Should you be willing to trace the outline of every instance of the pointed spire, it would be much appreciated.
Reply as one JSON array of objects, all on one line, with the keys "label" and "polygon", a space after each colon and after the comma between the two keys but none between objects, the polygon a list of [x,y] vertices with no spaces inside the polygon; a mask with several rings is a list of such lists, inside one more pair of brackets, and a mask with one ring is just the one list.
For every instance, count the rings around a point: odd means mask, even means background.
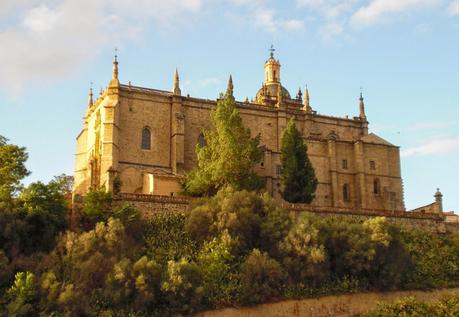
[{"label": "pointed spire", "polygon": [[112,79],[118,79],[118,65],[117,54],[114,55],[113,68]]},{"label": "pointed spire", "polygon": [[360,99],[359,110],[359,116],[361,120],[366,120],[365,109],[364,104],[364,100],[362,90],[361,88],[360,96],[359,101]]},{"label": "pointed spire", "polygon": [[179,83],[179,76],[177,68],[176,68],[173,79],[173,91],[174,95],[181,95],[181,91]]},{"label": "pointed spire", "polygon": [[112,78],[109,86],[119,86],[118,71],[118,65],[117,54],[117,50],[115,47],[115,53],[113,63]]},{"label": "pointed spire", "polygon": [[304,96],[303,108],[306,112],[311,113],[312,111],[312,109],[310,105],[310,98],[308,88],[306,84]]},{"label": "pointed spire", "polygon": [[88,108],[91,108],[93,105],[93,95],[92,82],[91,85],[88,96]]},{"label": "pointed spire", "polygon": [[233,84],[232,75],[230,75],[228,82],[226,94],[229,96],[233,96],[234,87]]},{"label": "pointed spire", "polygon": [[301,102],[302,100],[302,94],[303,96],[301,89],[301,88],[300,86],[297,94],[297,100]]}]

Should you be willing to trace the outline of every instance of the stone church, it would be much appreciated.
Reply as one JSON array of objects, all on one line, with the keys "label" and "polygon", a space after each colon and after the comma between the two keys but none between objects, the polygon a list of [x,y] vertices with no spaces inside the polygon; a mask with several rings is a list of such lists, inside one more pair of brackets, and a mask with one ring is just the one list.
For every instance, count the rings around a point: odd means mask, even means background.
[{"label": "stone church", "polygon": [[[102,187],[112,191],[115,178],[120,177],[122,193],[176,196],[181,194],[180,181],[185,173],[196,165],[196,144],[205,142],[201,131],[212,128],[210,113],[216,106],[217,101],[181,95],[178,71],[174,73],[172,91],[166,91],[120,83],[118,77],[118,62],[115,55],[112,77],[107,88],[94,101],[91,89],[89,96],[88,107],[84,116],[83,129],[77,137],[77,142],[74,193],[83,194],[91,188]],[[373,133],[369,133],[369,124],[365,113],[364,100],[360,94],[359,115],[354,117],[337,117],[319,114],[311,107],[308,90],[300,91],[294,96],[281,84],[281,63],[274,58],[273,49],[264,66],[264,82],[252,101],[246,100],[237,103],[244,124],[249,127],[253,136],[260,134],[265,151],[263,159],[256,169],[258,173],[266,178],[266,191],[276,198],[280,199],[279,193],[281,164],[280,159],[280,144],[282,133],[289,119],[293,117],[308,147],[308,155],[313,165],[319,182],[312,206],[353,211],[405,211],[399,148]],[[232,88],[231,77],[228,85]]]}]

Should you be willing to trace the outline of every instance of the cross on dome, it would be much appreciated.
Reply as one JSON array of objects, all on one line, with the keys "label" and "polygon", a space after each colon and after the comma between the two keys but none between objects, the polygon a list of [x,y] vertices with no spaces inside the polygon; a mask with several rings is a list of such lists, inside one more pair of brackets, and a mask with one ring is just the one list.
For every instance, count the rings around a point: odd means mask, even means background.
[{"label": "cross on dome", "polygon": [[275,49],[272,43],[271,46],[269,50],[270,52],[270,57],[273,58],[274,58],[274,55]]}]

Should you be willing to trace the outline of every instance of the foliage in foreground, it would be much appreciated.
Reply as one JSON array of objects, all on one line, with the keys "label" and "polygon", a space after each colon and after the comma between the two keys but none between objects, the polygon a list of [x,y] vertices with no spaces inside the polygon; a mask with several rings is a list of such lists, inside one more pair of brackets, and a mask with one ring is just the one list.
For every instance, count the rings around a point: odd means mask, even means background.
[{"label": "foliage in foreground", "polygon": [[378,308],[375,309],[366,314],[366,317],[397,317],[401,316],[406,317],[434,316],[441,317],[459,316],[459,297],[455,296],[450,296],[428,303],[419,301],[412,297],[408,297],[397,300],[391,303],[387,303],[379,304]]},{"label": "foliage in foreground", "polygon": [[18,316],[36,316],[41,313],[46,315],[129,316],[187,314],[208,308],[250,304],[282,299],[361,291],[402,289],[406,287],[423,289],[459,285],[459,240],[457,236],[436,234],[422,230],[391,225],[383,218],[362,219],[334,218],[319,218],[307,213],[295,218],[279,207],[271,197],[245,191],[239,192],[225,188],[214,197],[196,201],[188,213],[164,213],[142,220],[131,206],[113,207],[101,205],[100,215],[112,215],[84,231],[69,231],[60,235],[49,253],[31,254],[19,262],[17,257],[0,253],[0,272],[9,271],[8,284],[3,284],[4,299],[3,312]]},{"label": "foliage in foreground", "polygon": [[[25,159],[23,150],[6,146],[6,140],[0,137],[0,160],[13,175],[1,179],[0,216],[0,315],[21,316],[159,316],[186,314],[210,308],[250,304],[282,299],[372,290],[419,289],[459,286],[459,235],[440,234],[424,230],[392,225],[382,218],[317,217],[309,214],[291,215],[268,196],[224,187],[213,197],[195,201],[187,213],[163,213],[146,219],[140,217],[140,212],[129,205],[114,205],[110,194],[96,190],[86,196],[75,226],[68,230],[68,203],[65,199],[72,179],[61,175],[47,184],[37,182],[25,187],[20,184],[20,179],[27,174],[22,165]],[[442,316],[443,312],[455,312],[458,300],[453,298],[436,305],[407,302],[400,305],[413,311],[413,316],[424,310],[433,316]],[[389,316],[398,315],[399,306],[385,308]]]}]

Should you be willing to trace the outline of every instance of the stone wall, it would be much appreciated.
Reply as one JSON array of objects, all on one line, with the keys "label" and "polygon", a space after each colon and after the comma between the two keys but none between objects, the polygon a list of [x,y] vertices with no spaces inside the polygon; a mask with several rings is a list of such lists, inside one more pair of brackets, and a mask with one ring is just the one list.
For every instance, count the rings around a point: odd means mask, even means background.
[{"label": "stone wall", "polygon": [[172,212],[185,212],[187,209],[191,199],[184,197],[157,196],[153,195],[126,194],[122,194],[114,197],[114,202],[115,206],[118,206],[127,203],[135,207],[140,210],[143,216],[148,217],[157,213]]},{"label": "stone wall", "polygon": [[[119,84],[117,80],[90,105],[84,118],[83,129],[77,138],[77,145],[74,193],[83,195],[92,187],[104,187],[110,191],[115,175],[120,176],[123,192],[161,195],[180,194],[179,183],[185,172],[196,166],[196,145],[203,130],[212,128],[211,113],[218,101],[184,96],[168,91]],[[266,102],[236,102],[244,125],[250,128],[252,136],[260,135],[260,142],[266,149],[263,160],[255,169],[259,175],[266,178],[266,191],[279,200],[281,138],[289,119],[293,118],[308,147],[308,153],[318,179],[318,186],[313,206],[323,206],[343,207],[358,210],[376,208],[390,210],[404,210],[402,181],[400,173],[400,157],[398,148],[372,133],[368,134],[368,123],[365,117],[344,118],[322,115],[304,108],[300,98],[290,98],[286,89],[282,98],[275,95],[265,96]],[[141,149],[141,137],[143,128],[150,130],[151,149]],[[273,83],[276,91],[280,81]],[[145,177],[150,178],[151,182],[145,182]]]},{"label": "stone wall", "polygon": [[[441,233],[451,232],[454,233],[459,233],[459,223],[447,223],[441,215],[421,212],[391,212],[384,210],[379,210],[375,209],[358,212],[346,208],[328,207],[319,207],[303,204],[295,204],[283,203],[282,207],[297,216],[304,212],[309,212],[322,217],[341,217],[359,219],[367,219],[373,217],[386,217],[390,223],[399,224],[423,229]],[[144,216],[148,217],[156,213],[167,212],[185,212],[190,204],[193,200],[193,198],[178,196],[165,196],[132,194],[127,194],[123,193],[113,198],[115,205],[120,205],[127,202],[140,210]]]},{"label": "stone wall", "polygon": [[344,317],[359,316],[377,307],[378,303],[383,302],[390,302],[398,299],[402,297],[413,296],[419,300],[428,302],[436,300],[446,296],[459,296],[459,288],[448,289],[429,291],[404,291],[381,293],[364,293],[336,296],[328,296],[317,298],[298,300],[291,300],[274,303],[264,304],[252,307],[236,308],[230,308],[212,311],[198,313],[196,317],[300,317],[324,317],[335,316]]}]

